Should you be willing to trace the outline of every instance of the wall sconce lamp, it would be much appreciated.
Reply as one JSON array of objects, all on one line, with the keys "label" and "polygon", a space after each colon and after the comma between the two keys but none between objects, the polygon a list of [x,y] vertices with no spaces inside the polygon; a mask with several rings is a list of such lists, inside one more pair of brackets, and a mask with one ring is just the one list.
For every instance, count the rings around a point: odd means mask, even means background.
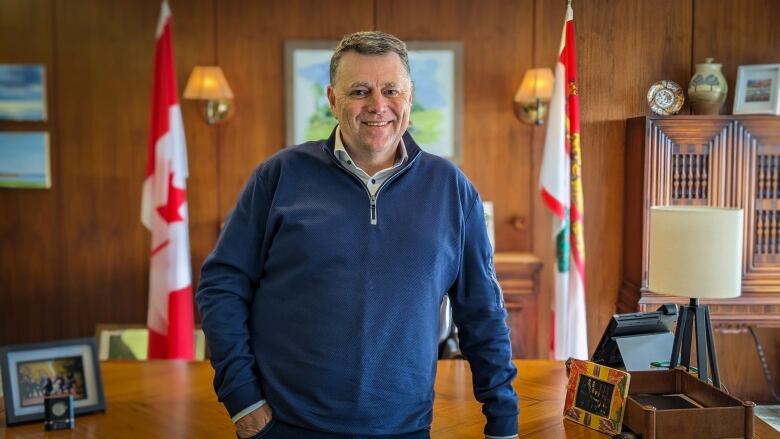
[{"label": "wall sconce lamp", "polygon": [[233,102],[234,95],[227,82],[221,68],[217,66],[195,66],[188,80],[183,96],[185,99],[200,100],[205,101],[204,116],[209,124],[217,124],[225,121],[233,114]]},{"label": "wall sconce lamp", "polygon": [[521,84],[516,93],[514,99],[513,107],[516,116],[520,121],[531,124],[542,125],[547,108],[547,103],[551,99],[553,84],[553,75],[551,69],[547,68],[537,68],[526,71]]}]

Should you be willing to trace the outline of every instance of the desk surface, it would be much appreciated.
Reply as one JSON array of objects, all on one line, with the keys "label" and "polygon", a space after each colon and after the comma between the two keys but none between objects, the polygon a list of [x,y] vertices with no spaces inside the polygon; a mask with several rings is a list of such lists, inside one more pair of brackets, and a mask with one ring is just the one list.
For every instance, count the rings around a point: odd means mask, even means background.
[{"label": "desk surface", "polygon": [[[35,437],[119,438],[124,437],[164,438],[234,437],[234,429],[224,409],[216,400],[212,387],[213,370],[207,362],[152,361],[148,362],[103,362],[102,368],[107,404],[106,413],[78,416],[75,430],[44,433],[42,422],[5,428],[4,413],[0,410],[0,438]],[[522,438],[593,438],[603,439],[607,437],[593,430],[563,420],[561,415],[565,390],[565,371],[562,363],[542,360],[515,360],[520,374],[513,385],[520,396],[520,429]],[[435,387],[436,393],[432,431],[432,439],[468,439],[481,438],[484,421],[479,404],[474,400],[471,389],[471,377],[468,365],[465,361],[440,361]],[[763,439],[778,436],[770,426],[756,419],[756,438]]]}]

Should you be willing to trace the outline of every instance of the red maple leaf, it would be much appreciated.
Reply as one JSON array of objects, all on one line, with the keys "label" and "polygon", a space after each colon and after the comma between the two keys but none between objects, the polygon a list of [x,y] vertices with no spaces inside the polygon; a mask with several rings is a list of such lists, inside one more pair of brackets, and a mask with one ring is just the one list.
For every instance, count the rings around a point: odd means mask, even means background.
[{"label": "red maple leaf", "polygon": [[184,221],[184,218],[180,214],[180,208],[186,201],[186,190],[184,189],[178,188],[173,185],[173,172],[169,173],[168,190],[168,197],[167,204],[163,205],[157,207],[157,211],[162,218],[169,224],[179,221]]}]

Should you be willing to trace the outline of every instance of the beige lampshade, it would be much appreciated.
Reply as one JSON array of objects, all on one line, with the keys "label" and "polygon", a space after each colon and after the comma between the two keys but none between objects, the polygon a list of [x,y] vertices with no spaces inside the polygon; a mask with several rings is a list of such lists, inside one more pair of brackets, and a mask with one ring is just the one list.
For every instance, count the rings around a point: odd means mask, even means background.
[{"label": "beige lampshade", "polygon": [[514,101],[523,103],[532,102],[538,99],[544,102],[550,101],[552,95],[553,81],[553,75],[551,69],[547,68],[528,69],[523,78],[522,82],[515,95]]},{"label": "beige lampshade", "polygon": [[218,100],[233,99],[234,95],[228,84],[220,67],[216,66],[196,66],[193,69],[186,86],[183,97],[187,99],[214,100]]},{"label": "beige lampshade", "polygon": [[676,207],[652,207],[650,214],[650,226],[648,287],[652,292],[680,297],[718,299],[738,297],[741,292],[741,273],[743,238],[743,211],[739,209],[718,208],[710,207],[674,206]]}]

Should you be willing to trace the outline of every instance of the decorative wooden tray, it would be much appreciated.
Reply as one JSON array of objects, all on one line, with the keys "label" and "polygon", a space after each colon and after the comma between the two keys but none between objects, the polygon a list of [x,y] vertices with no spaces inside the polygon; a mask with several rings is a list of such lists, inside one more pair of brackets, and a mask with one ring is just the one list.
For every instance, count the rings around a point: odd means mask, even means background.
[{"label": "decorative wooden tray", "polygon": [[681,369],[657,371],[639,371],[631,372],[631,381],[623,424],[644,439],[681,439],[754,437],[754,402],[744,402],[714,387],[703,382]]}]

